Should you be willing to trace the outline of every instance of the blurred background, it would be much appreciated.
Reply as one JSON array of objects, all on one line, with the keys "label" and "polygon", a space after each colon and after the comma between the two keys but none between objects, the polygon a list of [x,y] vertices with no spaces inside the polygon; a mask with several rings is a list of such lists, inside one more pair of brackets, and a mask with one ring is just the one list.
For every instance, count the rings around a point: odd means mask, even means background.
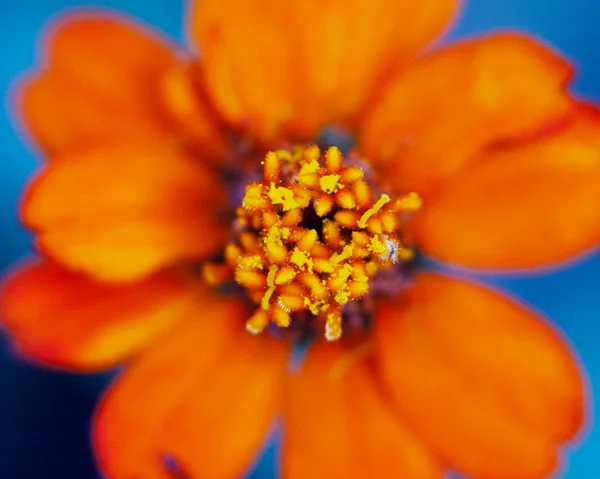
[{"label": "blurred background", "polygon": [[[38,369],[21,361],[11,353],[4,338],[0,337],[0,479],[97,479],[89,444],[88,425],[98,396],[111,378],[110,374],[84,377]],[[90,2],[59,0],[0,0],[0,88],[4,102],[0,114],[0,270],[4,271],[29,252],[29,236],[18,224],[16,212],[21,190],[37,163],[34,152],[15,130],[10,113],[10,89],[15,77],[33,64],[38,33],[48,20],[68,8],[80,5],[91,5],[124,11],[154,26],[181,43],[184,0],[109,0]],[[501,28],[518,28],[539,36],[570,58],[579,67],[573,90],[580,96],[600,102],[600,2],[594,0],[467,0],[460,20],[449,36],[455,38]],[[488,282],[511,292],[551,317],[571,340],[586,367],[592,392],[600,386],[600,254],[593,254],[567,267],[547,272],[518,277],[486,278]],[[566,479],[592,479],[600,477],[600,435],[592,423],[586,437],[570,448],[567,468],[562,477]],[[254,478],[273,478],[277,453],[276,440],[272,440],[248,476]]]}]

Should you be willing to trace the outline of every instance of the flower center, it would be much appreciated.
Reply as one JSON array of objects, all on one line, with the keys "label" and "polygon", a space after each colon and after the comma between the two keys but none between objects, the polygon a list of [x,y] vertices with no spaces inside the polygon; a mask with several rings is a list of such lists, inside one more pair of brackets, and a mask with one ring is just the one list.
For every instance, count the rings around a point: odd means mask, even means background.
[{"label": "flower center", "polygon": [[216,284],[232,278],[246,289],[257,309],[245,325],[250,332],[257,334],[273,323],[282,328],[288,328],[296,321],[306,322],[306,315],[311,319],[311,329],[323,329],[327,340],[337,340],[342,333],[344,311],[348,309],[349,303],[363,301],[369,294],[377,274],[411,260],[414,252],[401,241],[401,227],[409,214],[420,208],[421,200],[415,192],[392,199],[386,194],[374,195],[373,186],[365,178],[365,171],[356,165],[345,165],[340,150],[335,146],[328,148],[323,158],[317,145],[293,151],[268,152],[263,163],[263,181],[248,184],[234,223],[235,238],[225,247],[224,264],[208,264],[204,266],[204,276],[211,283]]}]

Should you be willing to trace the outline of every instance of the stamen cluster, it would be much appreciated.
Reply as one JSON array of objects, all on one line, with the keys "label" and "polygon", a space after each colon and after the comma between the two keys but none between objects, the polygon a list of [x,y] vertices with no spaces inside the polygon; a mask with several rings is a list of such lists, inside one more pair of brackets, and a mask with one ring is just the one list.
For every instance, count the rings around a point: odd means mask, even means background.
[{"label": "stamen cluster", "polygon": [[294,313],[306,312],[324,324],[325,336],[329,341],[341,337],[343,306],[350,301],[359,300],[369,293],[369,281],[381,270],[412,258],[413,251],[402,244],[399,233],[403,215],[419,208],[421,200],[414,192],[393,200],[384,193],[375,200],[362,168],[354,165],[345,167],[340,149],[330,146],[323,159],[318,146],[311,146],[293,153],[286,151],[268,152],[263,163],[264,181],[248,184],[241,207],[237,209],[236,226],[240,233],[225,247],[225,265],[206,265],[204,273],[207,280],[215,284],[232,278],[246,289],[258,308],[247,322],[247,329],[254,334],[261,332],[272,322],[281,327],[289,327]]}]

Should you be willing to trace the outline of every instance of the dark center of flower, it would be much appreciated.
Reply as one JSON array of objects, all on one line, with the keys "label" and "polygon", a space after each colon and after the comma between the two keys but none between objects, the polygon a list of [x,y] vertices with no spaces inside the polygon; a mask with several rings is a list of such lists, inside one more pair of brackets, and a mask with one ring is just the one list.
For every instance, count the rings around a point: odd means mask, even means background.
[{"label": "dark center of flower", "polygon": [[250,332],[257,334],[273,323],[282,328],[289,328],[296,321],[305,323],[309,316],[311,329],[322,329],[328,341],[341,337],[344,315],[349,318],[357,307],[351,303],[364,301],[385,271],[400,267],[413,258],[413,251],[402,242],[401,227],[409,215],[420,207],[421,201],[417,194],[411,193],[395,198],[382,193],[375,197],[373,185],[365,179],[365,171],[357,165],[344,165],[342,154],[336,146],[328,148],[323,158],[317,145],[303,149],[269,152],[263,162],[263,180],[247,184],[241,206],[237,208],[234,224],[235,237],[225,248],[224,263],[204,265],[204,276],[211,283],[216,284],[232,278],[246,289],[257,309],[245,325]]}]

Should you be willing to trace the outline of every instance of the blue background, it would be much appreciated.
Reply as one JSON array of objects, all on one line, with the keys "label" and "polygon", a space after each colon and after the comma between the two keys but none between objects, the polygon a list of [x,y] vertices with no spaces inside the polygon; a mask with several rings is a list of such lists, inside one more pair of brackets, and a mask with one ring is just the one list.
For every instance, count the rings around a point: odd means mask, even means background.
[{"label": "blue background", "polygon": [[[92,479],[97,477],[89,448],[88,423],[98,395],[109,378],[105,375],[86,377],[46,371],[28,365],[11,356],[5,343],[0,343],[0,477],[10,479]],[[9,88],[15,75],[33,65],[37,33],[48,19],[64,8],[88,3],[62,0],[1,0],[0,5],[0,89],[3,93],[4,107],[0,112],[0,271],[29,253],[29,236],[17,225],[16,212],[20,191],[36,164],[33,153],[14,130],[9,115]],[[451,34],[452,38],[504,27],[516,27],[538,35],[567,55],[578,67],[578,75],[572,87],[577,94],[600,102],[600,2],[596,0],[471,0],[467,5],[458,24]],[[600,273],[600,254],[594,254],[568,267],[518,278],[485,278],[491,283],[510,291],[554,319],[572,341],[587,369],[592,390],[600,386],[600,293],[598,288]],[[181,41],[183,2],[176,0],[105,0],[92,4],[123,10],[161,29],[174,39]],[[592,425],[587,438],[571,447],[568,469],[562,477],[569,479],[600,479],[600,435]],[[275,446],[270,445],[250,475],[255,478],[274,478]]]}]

